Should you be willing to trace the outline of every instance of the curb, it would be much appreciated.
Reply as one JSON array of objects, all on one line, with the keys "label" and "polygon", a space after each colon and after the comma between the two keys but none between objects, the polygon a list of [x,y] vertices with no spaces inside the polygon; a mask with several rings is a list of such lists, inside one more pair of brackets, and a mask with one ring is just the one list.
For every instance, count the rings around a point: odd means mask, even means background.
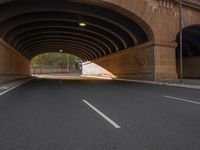
[{"label": "curb", "polygon": [[160,85],[165,86],[176,87],[183,88],[196,89],[200,90],[200,85],[192,85],[186,84],[170,83],[165,82],[151,81],[140,80],[126,79],[120,79],[108,77],[92,76],[80,75],[83,77],[98,79],[111,80],[122,81],[133,82],[140,83],[149,84]]},{"label": "curb", "polygon": [[81,75],[82,77],[89,78],[99,79],[110,80],[115,80],[113,78],[105,76],[106,77],[102,76],[91,76]]}]

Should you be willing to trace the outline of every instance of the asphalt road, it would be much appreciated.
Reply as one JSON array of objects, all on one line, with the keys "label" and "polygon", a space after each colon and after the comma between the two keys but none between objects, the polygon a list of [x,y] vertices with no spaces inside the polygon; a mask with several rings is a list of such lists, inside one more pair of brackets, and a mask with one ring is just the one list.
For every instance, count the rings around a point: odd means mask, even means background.
[{"label": "asphalt road", "polygon": [[[118,81],[84,80],[55,80],[35,79],[1,96],[0,97],[0,150],[200,150],[200,91],[182,88],[168,87],[155,85],[134,83]],[[96,112],[89,104],[98,109]],[[114,126],[111,121],[113,121],[118,127]],[[102,114],[106,115],[103,118]]]}]

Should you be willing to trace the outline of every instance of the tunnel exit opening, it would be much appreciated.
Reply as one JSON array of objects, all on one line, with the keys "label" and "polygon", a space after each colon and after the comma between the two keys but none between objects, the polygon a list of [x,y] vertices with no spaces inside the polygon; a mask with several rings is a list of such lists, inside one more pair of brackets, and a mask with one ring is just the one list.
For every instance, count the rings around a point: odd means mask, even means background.
[{"label": "tunnel exit opening", "polygon": [[82,61],[79,57],[69,54],[65,53],[64,54],[62,49],[60,49],[59,52],[55,53],[46,53],[35,56],[31,61],[31,74],[34,75],[61,75],[65,76],[70,75],[76,76],[81,75],[82,71]]},{"label": "tunnel exit opening", "polygon": [[47,78],[56,79],[59,77],[63,79],[87,79],[91,78],[102,79],[110,79],[115,78],[117,77],[110,72],[111,71],[106,70],[105,66],[101,66],[90,61],[86,62],[85,62],[80,58],[74,55],[66,53],[65,52],[64,54],[62,49],[60,49],[59,52],[55,53],[46,53],[35,56],[31,61],[31,67],[30,65],[31,74],[33,77],[42,78]]}]

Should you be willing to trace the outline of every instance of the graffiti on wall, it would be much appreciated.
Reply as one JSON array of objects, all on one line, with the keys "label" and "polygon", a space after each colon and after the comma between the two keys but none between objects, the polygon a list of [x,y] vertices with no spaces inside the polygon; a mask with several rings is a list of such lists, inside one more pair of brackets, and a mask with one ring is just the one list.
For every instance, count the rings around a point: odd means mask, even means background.
[{"label": "graffiti on wall", "polygon": [[144,54],[139,53],[135,54],[135,59],[137,67],[137,71],[136,69],[137,73],[141,73],[145,71],[145,67],[147,64],[147,55],[145,54]]}]

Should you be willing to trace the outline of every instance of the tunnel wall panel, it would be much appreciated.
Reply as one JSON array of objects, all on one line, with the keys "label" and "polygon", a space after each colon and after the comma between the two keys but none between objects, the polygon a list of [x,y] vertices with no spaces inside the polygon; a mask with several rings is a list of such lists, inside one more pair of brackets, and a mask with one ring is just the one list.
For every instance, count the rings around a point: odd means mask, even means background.
[{"label": "tunnel wall panel", "polygon": [[15,50],[12,48],[6,43],[4,41],[0,39],[0,83],[12,80],[20,79],[22,78],[29,77],[30,75],[30,61],[20,54]]},{"label": "tunnel wall panel", "polygon": [[111,55],[100,58],[95,60],[91,62],[84,63],[83,66],[83,75],[90,76],[109,76],[119,78],[131,79],[148,80],[154,80],[154,57],[153,47],[150,42],[149,42],[139,46],[121,51],[122,52],[117,52]]}]

